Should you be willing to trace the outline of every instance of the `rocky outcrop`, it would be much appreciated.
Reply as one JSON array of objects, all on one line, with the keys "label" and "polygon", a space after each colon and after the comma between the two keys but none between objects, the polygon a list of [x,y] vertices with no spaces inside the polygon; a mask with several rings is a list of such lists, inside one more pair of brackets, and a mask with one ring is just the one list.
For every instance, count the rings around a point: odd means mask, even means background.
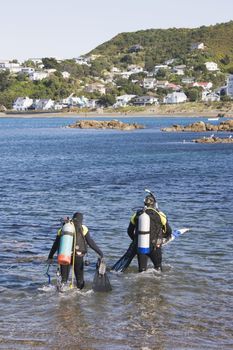
[{"label": "rocky outcrop", "polygon": [[217,125],[209,124],[211,123],[206,123],[202,121],[191,124],[186,126],[178,125],[174,125],[171,127],[169,127],[161,129],[162,131],[169,132],[197,132],[216,131],[214,132],[221,131],[228,131],[232,132],[233,130],[233,120],[226,120]]},{"label": "rocky outcrop", "polygon": [[194,140],[193,141],[193,142],[198,143],[206,143],[210,144],[219,143],[233,143],[233,138],[231,137],[225,138],[221,138],[213,136],[214,137],[206,137]]},{"label": "rocky outcrop", "polygon": [[70,128],[90,129],[115,129],[125,131],[133,130],[138,129],[143,129],[144,127],[145,126],[134,123],[131,124],[122,122],[117,120],[106,121],[86,120],[79,120],[75,122],[75,123],[68,126]]}]

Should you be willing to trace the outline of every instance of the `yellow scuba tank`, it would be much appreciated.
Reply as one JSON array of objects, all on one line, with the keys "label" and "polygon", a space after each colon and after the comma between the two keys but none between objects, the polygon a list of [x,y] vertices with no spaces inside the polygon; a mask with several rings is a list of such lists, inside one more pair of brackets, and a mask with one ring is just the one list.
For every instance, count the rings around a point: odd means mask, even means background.
[{"label": "yellow scuba tank", "polygon": [[63,225],[61,234],[59,247],[58,258],[58,264],[63,265],[67,265],[71,264],[71,258],[73,243],[73,241],[75,233],[75,228],[73,223],[71,220],[67,220]]}]

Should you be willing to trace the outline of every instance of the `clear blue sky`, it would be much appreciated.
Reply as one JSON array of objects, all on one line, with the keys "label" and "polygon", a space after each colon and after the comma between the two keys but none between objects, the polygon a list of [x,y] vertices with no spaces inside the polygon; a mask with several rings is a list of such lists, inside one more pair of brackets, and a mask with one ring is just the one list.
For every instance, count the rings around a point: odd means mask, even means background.
[{"label": "clear blue sky", "polygon": [[100,44],[112,38],[122,32],[131,32],[139,30],[155,28],[187,27],[192,28],[219,23],[227,22],[233,19],[233,0],[223,0],[219,1],[209,0],[95,0],[10,0],[1,2],[1,12],[0,29],[1,35],[0,44],[0,59],[11,59],[15,58],[20,60],[35,57],[73,58],[88,52]]}]

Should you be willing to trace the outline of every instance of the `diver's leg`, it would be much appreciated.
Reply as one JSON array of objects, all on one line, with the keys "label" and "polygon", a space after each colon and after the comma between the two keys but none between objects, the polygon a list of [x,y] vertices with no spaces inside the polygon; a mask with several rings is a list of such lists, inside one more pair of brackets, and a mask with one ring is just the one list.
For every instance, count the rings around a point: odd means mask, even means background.
[{"label": "diver's leg", "polygon": [[84,286],[84,265],[83,256],[78,256],[76,255],[75,259],[74,270],[77,283],[77,287],[78,289],[82,289]]},{"label": "diver's leg", "polygon": [[63,265],[59,266],[61,267],[61,275],[62,281],[60,282],[64,283],[67,283],[69,276],[70,269],[70,265]]},{"label": "diver's leg", "polygon": [[161,247],[157,247],[152,250],[152,251],[149,255],[154,265],[154,267],[156,270],[161,271],[162,269],[162,251]]},{"label": "diver's leg", "polygon": [[139,272],[146,271],[147,269],[147,259],[148,261],[147,255],[143,254],[137,254],[138,262],[138,266]]}]

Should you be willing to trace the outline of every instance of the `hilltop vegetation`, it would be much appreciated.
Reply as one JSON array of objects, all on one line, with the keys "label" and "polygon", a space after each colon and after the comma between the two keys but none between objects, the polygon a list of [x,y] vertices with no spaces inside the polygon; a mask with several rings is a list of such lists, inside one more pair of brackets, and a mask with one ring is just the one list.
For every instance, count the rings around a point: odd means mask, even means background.
[{"label": "hilltop vegetation", "polygon": [[[100,55],[106,58],[109,64],[115,64],[126,61],[143,65],[147,69],[151,69],[155,64],[160,64],[169,59],[176,58],[183,64],[188,64],[192,63],[200,64],[207,60],[212,60],[220,65],[224,71],[233,70],[233,21],[209,26],[203,26],[193,29],[182,28],[156,29],[143,30],[132,33],[121,33],[109,41],[102,44],[90,52],[90,54]],[[191,51],[190,48],[192,44],[202,42],[205,44],[205,49],[203,52]],[[129,52],[134,45],[140,45],[142,49],[137,52]]]},{"label": "hilltop vegetation", "polygon": [[[184,28],[154,29],[143,30],[130,33],[121,33],[109,41],[102,44],[82,57],[87,60],[84,64],[79,64],[75,58],[59,61],[50,57],[42,58],[42,65],[29,60],[23,63],[21,67],[30,67],[39,72],[51,71],[43,80],[33,80],[28,73],[13,73],[5,69],[0,68],[0,104],[10,109],[15,99],[20,96],[27,96],[32,99],[51,99],[59,102],[71,94],[98,100],[103,108],[113,105],[116,101],[117,96],[128,94],[139,96],[149,94],[161,101],[166,94],[173,91],[172,88],[157,87],[153,89],[146,89],[143,83],[144,78],[153,77],[159,81],[165,80],[180,87],[185,93],[190,101],[201,101],[202,87],[193,88],[182,82],[182,77],[175,73],[173,69],[179,65],[183,65],[185,76],[197,82],[212,82],[212,91],[225,85],[227,73],[233,74],[233,21],[225,23],[191,29]],[[219,71],[211,72],[206,69],[205,62],[214,62],[218,64]],[[124,71],[130,71],[130,66],[137,66],[142,70],[132,73],[126,78],[121,75]],[[93,90],[86,88],[93,83],[104,85],[105,93],[97,89]],[[170,60],[169,69],[160,69],[155,73],[155,66],[162,64]],[[190,48],[196,43],[204,43],[204,49],[200,50]],[[117,74],[113,73],[113,69],[119,70]],[[68,76],[64,77],[64,71]]]}]

